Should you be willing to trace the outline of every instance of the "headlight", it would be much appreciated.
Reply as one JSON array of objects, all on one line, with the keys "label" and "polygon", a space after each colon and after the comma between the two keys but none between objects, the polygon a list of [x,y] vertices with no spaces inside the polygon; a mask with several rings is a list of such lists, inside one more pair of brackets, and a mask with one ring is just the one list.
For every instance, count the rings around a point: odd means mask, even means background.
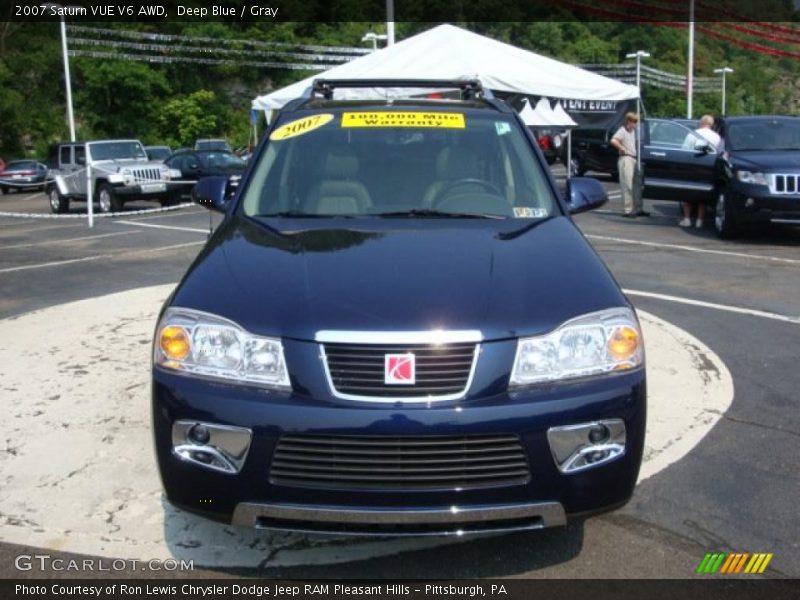
[{"label": "headlight", "polygon": [[615,308],[586,315],[570,320],[548,334],[519,340],[510,382],[511,386],[525,385],[592,375],[635,368],[642,364],[644,355],[642,338],[638,323],[632,311],[627,308]]},{"label": "headlight", "polygon": [[274,387],[289,388],[290,384],[282,347],[280,339],[258,336],[248,332],[229,320],[199,311],[179,308],[168,308],[159,324],[154,345],[154,363],[164,368],[184,373],[243,382],[263,384]]},{"label": "headlight", "polygon": [[177,169],[169,169],[167,172],[166,178],[169,179],[181,179],[182,175],[181,171]]},{"label": "headlight", "polygon": [[766,186],[768,183],[767,179],[764,173],[757,172],[753,172],[742,170],[737,170],[736,173],[737,178],[741,182]]}]

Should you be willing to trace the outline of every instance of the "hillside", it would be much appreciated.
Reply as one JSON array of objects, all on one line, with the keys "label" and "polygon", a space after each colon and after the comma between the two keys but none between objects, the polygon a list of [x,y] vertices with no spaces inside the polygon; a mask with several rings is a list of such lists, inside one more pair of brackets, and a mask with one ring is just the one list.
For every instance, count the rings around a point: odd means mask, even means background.
[{"label": "hillside", "polygon": [[[190,144],[196,136],[224,135],[236,146],[247,145],[250,130],[249,109],[251,97],[316,72],[300,68],[316,50],[297,50],[297,45],[368,48],[361,38],[368,31],[383,32],[381,23],[270,23],[225,24],[218,22],[170,23],[157,27],[135,23],[96,25],[110,32],[101,35],[88,28],[70,30],[70,50],[83,50],[83,55],[71,58],[75,113],[79,138],[118,136],[136,137],[147,143],[168,143],[175,147]],[[67,137],[63,75],[58,23],[1,23],[0,35],[0,157],[43,156],[48,143]],[[737,29],[714,23],[698,25],[695,54],[695,77],[714,77],[713,69],[727,65],[736,71],[728,77],[728,114],[773,113],[800,114],[800,28],[793,24],[771,24],[775,27],[741,24]],[[642,48],[652,54],[646,65],[680,76],[686,72],[687,27],[617,22],[551,22],[495,23],[460,23],[473,30],[570,63],[612,65],[625,62],[625,54]],[[645,85],[642,92],[649,115],[682,116],[687,112],[683,92]],[[715,88],[694,96],[694,114],[720,112],[720,94]],[[397,36],[401,39],[432,26],[425,23],[397,23]],[[197,39],[206,40],[201,60],[190,46]],[[186,56],[196,57],[184,62],[175,59]]]}]

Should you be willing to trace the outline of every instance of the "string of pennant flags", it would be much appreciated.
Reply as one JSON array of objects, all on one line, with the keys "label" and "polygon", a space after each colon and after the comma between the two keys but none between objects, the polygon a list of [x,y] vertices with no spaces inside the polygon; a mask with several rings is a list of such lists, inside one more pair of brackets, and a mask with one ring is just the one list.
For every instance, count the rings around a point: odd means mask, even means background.
[{"label": "string of pennant flags", "polygon": [[[92,27],[77,25],[68,25],[71,35],[69,56],[134,61],[161,64],[182,64],[227,65],[296,70],[321,71],[343,64],[373,51],[366,48],[301,44],[243,39],[226,39]],[[641,70],[641,81],[643,85],[679,91],[686,90],[687,80],[685,76],[642,65]],[[584,69],[631,84],[636,82],[636,65],[624,64],[589,64],[579,65]],[[695,77],[693,81],[694,89],[699,93],[719,91],[720,79],[713,77]]]}]

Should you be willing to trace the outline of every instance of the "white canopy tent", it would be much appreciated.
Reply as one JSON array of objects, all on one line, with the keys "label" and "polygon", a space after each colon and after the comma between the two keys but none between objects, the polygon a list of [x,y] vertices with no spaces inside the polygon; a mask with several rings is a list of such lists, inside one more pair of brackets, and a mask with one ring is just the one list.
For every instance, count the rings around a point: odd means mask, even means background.
[{"label": "white canopy tent", "polygon": [[571,170],[569,167],[572,161],[571,144],[571,130],[578,125],[566,112],[560,102],[557,102],[555,109],[552,108],[548,98],[542,97],[537,103],[536,108],[532,110],[528,98],[523,98],[523,107],[519,112],[520,117],[527,126],[534,128],[554,128],[567,130],[567,178],[571,177]]},{"label": "white canopy tent", "polygon": [[[288,102],[301,96],[316,78],[339,79],[391,79],[456,80],[479,79],[485,88],[498,92],[602,102],[630,100],[639,97],[637,88],[544,56],[447,24],[438,26],[390,46],[254,99],[252,105],[253,109],[268,111],[279,109]],[[375,97],[375,90],[339,88],[335,97],[340,98]],[[393,90],[380,90],[381,97],[391,97]]]}]

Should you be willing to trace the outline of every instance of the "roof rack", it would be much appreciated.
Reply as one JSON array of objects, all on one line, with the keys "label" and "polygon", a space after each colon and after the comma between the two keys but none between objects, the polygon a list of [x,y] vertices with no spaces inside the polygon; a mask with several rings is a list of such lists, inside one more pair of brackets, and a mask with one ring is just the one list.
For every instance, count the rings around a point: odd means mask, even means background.
[{"label": "roof rack", "polygon": [[461,80],[436,80],[414,79],[369,79],[357,80],[315,79],[309,92],[311,97],[319,94],[328,100],[332,99],[334,90],[338,88],[433,88],[437,89],[446,88],[457,89],[461,91],[461,99],[466,100],[478,98],[485,98],[490,99],[494,97],[490,90],[484,89],[479,79]]}]

